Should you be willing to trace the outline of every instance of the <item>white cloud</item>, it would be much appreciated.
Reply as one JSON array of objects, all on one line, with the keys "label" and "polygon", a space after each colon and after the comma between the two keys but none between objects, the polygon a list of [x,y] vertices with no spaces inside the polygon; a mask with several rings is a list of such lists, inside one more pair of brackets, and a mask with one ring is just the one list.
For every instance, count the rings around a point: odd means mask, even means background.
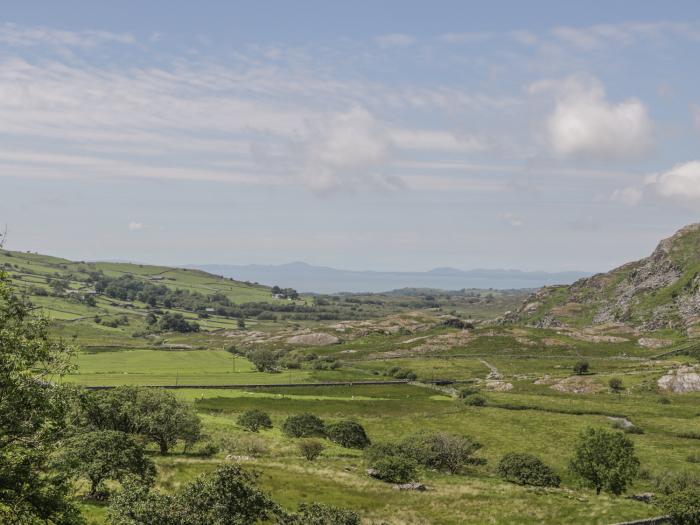
[{"label": "white cloud", "polygon": [[12,46],[32,46],[45,45],[53,47],[68,47],[89,48],[108,43],[133,44],[136,40],[131,34],[118,34],[105,31],[95,31],[91,30],[75,32],[42,27],[24,27],[9,23],[0,25],[0,42]]},{"label": "white cloud", "polygon": [[131,231],[139,231],[143,229],[144,229],[144,223],[140,222],[133,221],[128,224],[128,230]]},{"label": "white cloud", "polygon": [[314,191],[324,192],[344,187],[353,189],[364,184],[392,187],[396,182],[376,172],[389,157],[391,144],[387,132],[371,113],[364,108],[357,106],[346,111],[333,114],[321,121],[314,122],[309,132],[302,142],[303,160],[301,171],[303,182]]},{"label": "white cloud", "polygon": [[668,22],[627,22],[618,24],[601,24],[582,27],[560,26],[553,29],[552,34],[559,40],[578,49],[588,51],[602,48],[609,44],[629,45],[641,40],[650,40],[659,41],[668,37],[678,37],[693,41],[700,41],[700,28],[695,24]]},{"label": "white cloud", "polygon": [[611,196],[611,200],[630,206],[637,205],[641,200],[643,196],[643,192],[642,189],[635,187],[627,187],[627,188],[615,190]]},{"label": "white cloud", "polygon": [[645,185],[658,196],[668,199],[684,202],[700,203],[700,161],[692,161],[685,163],[676,165],[669,171],[649,177]]},{"label": "white cloud", "polygon": [[480,138],[472,135],[466,135],[462,136],[446,131],[432,130],[391,129],[390,133],[390,137],[395,146],[401,149],[449,152],[463,152],[468,153],[482,151],[488,148],[487,143]]},{"label": "white cloud", "polygon": [[379,46],[387,48],[392,47],[405,47],[410,45],[415,42],[415,38],[409,35],[404,34],[400,33],[393,33],[389,34],[381,35],[375,38],[375,41]]},{"label": "white cloud", "polygon": [[645,154],[651,148],[653,126],[645,105],[638,99],[632,98],[616,104],[608,102],[603,84],[596,79],[574,76],[561,81],[545,80],[532,85],[530,89],[531,93],[538,93],[551,90],[555,91],[557,98],[555,110],[547,120],[547,133],[550,146],[556,155],[596,160],[621,160],[637,158]]}]

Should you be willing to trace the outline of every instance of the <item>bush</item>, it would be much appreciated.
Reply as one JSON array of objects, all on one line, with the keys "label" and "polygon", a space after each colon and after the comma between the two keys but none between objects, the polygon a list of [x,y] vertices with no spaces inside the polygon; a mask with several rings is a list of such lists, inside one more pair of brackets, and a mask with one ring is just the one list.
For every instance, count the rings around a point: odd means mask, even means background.
[{"label": "bush", "polygon": [[482,462],[472,455],[483,446],[470,437],[457,435],[446,432],[439,432],[431,434],[426,433],[413,436],[403,441],[400,446],[404,454],[427,468],[446,471],[454,474],[460,471],[468,464],[476,464]]},{"label": "bush", "polygon": [[281,521],[281,525],[360,525],[360,518],[358,514],[353,511],[338,508],[316,503],[309,504],[311,505],[300,504],[298,514],[286,517]]},{"label": "bush", "polygon": [[253,409],[245,412],[238,417],[237,422],[238,425],[252,432],[258,432],[259,429],[270,429],[273,425],[270,416],[266,413],[257,409]]},{"label": "bush", "polygon": [[467,398],[474,395],[479,394],[479,389],[472,387],[465,387],[460,390],[458,394],[458,397],[462,399],[466,399]]},{"label": "bush", "polygon": [[578,375],[583,375],[589,372],[589,367],[590,369],[589,363],[586,361],[580,361],[575,364],[573,368],[574,373]]},{"label": "bush", "polygon": [[356,422],[348,420],[345,420],[326,426],[326,434],[330,440],[337,443],[346,448],[350,448],[363,449],[370,445],[370,441],[362,425]]},{"label": "bush", "polygon": [[308,440],[303,440],[298,443],[298,447],[303,457],[305,457],[309,461],[313,461],[320,455],[324,448],[323,444],[317,440],[310,439]]},{"label": "bush", "polygon": [[665,514],[671,517],[671,522],[675,525],[697,525],[700,521],[700,490],[697,488],[685,488],[687,489],[663,496],[659,499],[658,504]]},{"label": "bush", "polygon": [[482,396],[478,395],[474,395],[470,396],[465,399],[465,403],[470,406],[482,407],[487,405],[487,399]]},{"label": "bush", "polygon": [[365,449],[364,454],[369,464],[372,464],[386,457],[393,456],[402,456],[403,453],[399,445],[395,443],[374,443]]},{"label": "bush", "polygon": [[237,450],[241,453],[253,457],[265,456],[269,451],[268,443],[263,439],[254,435],[245,435],[240,438],[236,446]]},{"label": "bush", "polygon": [[535,456],[523,453],[507,453],[500,461],[497,468],[498,475],[507,481],[523,485],[559,487],[561,481],[560,477],[548,466]]},{"label": "bush", "polygon": [[622,391],[624,388],[623,383],[621,379],[616,377],[614,377],[609,380],[608,385],[611,390],[612,391],[617,393]]},{"label": "bush", "polygon": [[302,437],[325,437],[325,426],[323,420],[313,414],[307,413],[291,416],[286,419],[282,427],[282,431],[288,436],[297,438]]},{"label": "bush", "polygon": [[417,478],[417,463],[414,459],[401,456],[388,456],[379,459],[371,464],[372,471],[372,476],[383,481],[391,483],[407,483]]},{"label": "bush", "polygon": [[216,444],[210,441],[208,441],[203,443],[196,449],[194,453],[199,456],[204,457],[211,457],[215,455],[220,452],[220,447]]}]

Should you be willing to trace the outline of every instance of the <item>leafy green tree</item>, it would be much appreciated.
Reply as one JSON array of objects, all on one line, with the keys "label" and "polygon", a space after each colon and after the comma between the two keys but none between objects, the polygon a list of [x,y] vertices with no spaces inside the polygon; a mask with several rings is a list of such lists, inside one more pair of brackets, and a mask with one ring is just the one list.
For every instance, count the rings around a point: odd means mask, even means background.
[{"label": "leafy green tree", "polygon": [[256,477],[237,465],[225,464],[217,468],[213,473],[203,474],[175,494],[163,495],[142,485],[132,484],[111,499],[108,515],[111,525],[251,525],[282,514],[281,508],[256,486]]},{"label": "leafy green tree", "polygon": [[272,422],[270,416],[266,413],[258,409],[254,409],[245,412],[238,417],[237,422],[238,425],[250,431],[255,432],[262,428],[267,429],[272,428]]},{"label": "leafy green tree", "polygon": [[264,372],[275,371],[277,364],[277,358],[275,353],[267,349],[259,349],[251,352],[247,355],[248,358],[253,364],[259,372]]},{"label": "leafy green tree", "polygon": [[201,438],[201,421],[192,406],[177,399],[173,393],[164,389],[152,388],[140,388],[133,409],[133,424],[137,432],[158,445],[161,455],[166,455],[179,439],[184,441],[186,446],[194,443]]},{"label": "leafy green tree", "polygon": [[370,441],[362,425],[354,421],[348,420],[345,420],[332,424],[326,426],[326,434],[330,440],[335,442],[346,448],[350,448],[363,449],[370,445]]},{"label": "leafy green tree", "polygon": [[633,442],[622,433],[599,428],[587,428],[581,433],[579,441],[570,465],[571,472],[578,477],[586,484],[595,489],[597,494],[604,490],[615,495],[621,495],[636,476],[639,468],[639,461],[635,454]]},{"label": "leafy green tree", "polygon": [[575,374],[580,375],[584,375],[588,373],[589,371],[590,366],[588,362],[586,361],[579,361],[574,365],[573,370]]},{"label": "leafy green tree", "polygon": [[155,475],[155,468],[152,462],[145,454],[143,447],[135,441],[133,437],[123,432],[118,431],[104,430],[105,431],[82,432],[69,439],[61,452],[62,459],[61,466],[80,477],[87,478],[90,482],[89,496],[95,498],[103,488],[103,482],[107,480],[115,480],[122,481],[128,476],[138,476],[145,482],[151,482]]},{"label": "leafy green tree", "polygon": [[36,525],[49,523],[59,525],[83,523],[78,510],[72,501],[70,481],[67,474],[51,469],[50,455],[62,438],[69,406],[70,393],[68,389],[51,381],[70,371],[69,361],[74,349],[61,341],[52,340],[48,334],[48,320],[32,316],[31,305],[26,302],[13,290],[6,275],[0,271],[0,523],[11,525]]},{"label": "leafy green tree", "polygon": [[498,474],[505,480],[523,485],[559,487],[561,481],[559,476],[548,466],[543,463],[542,460],[532,455],[524,453],[508,453],[500,459],[497,469]]},{"label": "leafy green tree", "polygon": [[283,422],[282,431],[289,437],[325,437],[325,424],[319,417],[309,413],[290,416]]}]

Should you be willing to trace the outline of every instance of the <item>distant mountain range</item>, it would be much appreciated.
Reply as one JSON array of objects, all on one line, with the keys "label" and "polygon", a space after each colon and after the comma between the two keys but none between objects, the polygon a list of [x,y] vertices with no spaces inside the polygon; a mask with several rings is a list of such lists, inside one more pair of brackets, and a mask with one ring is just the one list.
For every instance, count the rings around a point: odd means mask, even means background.
[{"label": "distant mountain range", "polygon": [[301,292],[326,293],[353,292],[381,292],[404,288],[430,288],[446,290],[457,290],[465,288],[493,289],[511,289],[538,288],[546,285],[561,284],[569,284],[583,277],[589,277],[591,273],[579,272],[561,272],[555,273],[508,270],[475,269],[466,271],[448,267],[438,268],[424,272],[398,272],[345,270],[311,265],[301,262],[295,262],[281,265],[237,265],[209,264],[188,266],[211,273],[244,281],[250,281],[272,286],[291,287]]}]

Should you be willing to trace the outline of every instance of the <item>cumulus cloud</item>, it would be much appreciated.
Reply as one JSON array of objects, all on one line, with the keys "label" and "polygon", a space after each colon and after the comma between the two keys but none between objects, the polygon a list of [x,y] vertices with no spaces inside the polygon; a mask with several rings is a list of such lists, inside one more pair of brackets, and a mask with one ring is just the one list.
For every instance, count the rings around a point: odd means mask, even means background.
[{"label": "cumulus cloud", "polygon": [[545,80],[532,85],[530,89],[531,93],[554,91],[557,99],[555,109],[546,122],[548,140],[552,150],[559,156],[581,158],[593,160],[622,160],[638,158],[648,152],[652,143],[653,125],[645,106],[639,99],[631,98],[619,103],[612,103],[607,100],[605,89],[601,82],[593,78],[573,76],[561,81]]},{"label": "cumulus cloud", "polygon": [[643,197],[643,193],[642,189],[635,187],[627,187],[627,188],[615,190],[612,194],[611,197],[612,200],[629,206],[633,206],[639,203]]},{"label": "cumulus cloud", "polygon": [[650,176],[646,182],[646,186],[657,195],[661,197],[678,201],[683,201],[695,203],[700,203],[700,161],[693,161],[685,163],[679,164],[668,171],[660,174]]},{"label": "cumulus cloud", "polygon": [[144,229],[144,224],[141,222],[133,221],[128,224],[128,230],[131,231],[139,231]]},{"label": "cumulus cloud", "polygon": [[368,184],[390,187],[398,184],[395,179],[386,177],[377,171],[385,160],[389,158],[391,143],[386,130],[369,111],[362,107],[356,106],[346,111],[334,113],[321,121],[314,122],[302,145],[303,164],[302,169],[302,179],[305,185],[317,192],[324,192],[344,187],[355,187]]}]

